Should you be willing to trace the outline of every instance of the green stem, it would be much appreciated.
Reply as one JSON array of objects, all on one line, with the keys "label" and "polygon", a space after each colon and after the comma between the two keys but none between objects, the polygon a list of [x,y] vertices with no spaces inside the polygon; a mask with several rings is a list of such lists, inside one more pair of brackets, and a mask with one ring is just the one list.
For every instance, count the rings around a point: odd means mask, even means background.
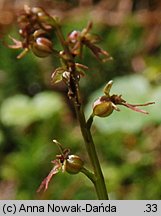
[{"label": "green stem", "polygon": [[94,172],[95,176],[95,181],[93,182],[95,187],[98,198],[99,199],[105,200],[109,199],[108,196],[106,187],[102,171],[100,165],[99,161],[95,147],[91,133],[87,126],[85,119],[84,113],[82,107],[83,106],[79,106],[74,107],[76,108],[77,117],[80,125],[81,130],[86,146],[87,151],[92,165],[93,167]]},{"label": "green stem", "polygon": [[90,131],[91,125],[92,125],[94,116],[93,113],[92,113],[87,121],[87,127]]},{"label": "green stem", "polygon": [[60,26],[57,26],[56,29],[56,34],[60,41],[62,46],[63,46],[64,50],[66,53],[66,55],[67,53],[69,57],[73,62],[73,58],[68,47],[63,35],[61,30]]},{"label": "green stem", "polygon": [[80,99],[80,95],[79,84],[77,79],[75,79],[76,75],[75,66],[75,62],[73,57],[65,40],[61,30],[59,26],[57,27],[56,28],[56,32],[57,36],[61,43],[64,49],[69,58],[69,64],[67,61],[66,63],[70,70],[72,75],[71,77],[73,82],[71,83],[75,85],[75,94],[73,98],[73,102],[76,112],[77,118],[79,122],[82,134],[90,160],[91,164],[92,164],[95,178],[93,181],[94,178],[90,179],[93,183],[98,197],[98,199],[107,200],[108,196],[106,187],[103,175],[99,161],[95,147],[92,136],[90,130],[90,123],[88,126],[87,124],[82,106],[81,100]]},{"label": "green stem", "polygon": [[93,173],[84,167],[81,169],[81,172],[85,175],[94,183],[95,181],[95,177],[94,173]]}]

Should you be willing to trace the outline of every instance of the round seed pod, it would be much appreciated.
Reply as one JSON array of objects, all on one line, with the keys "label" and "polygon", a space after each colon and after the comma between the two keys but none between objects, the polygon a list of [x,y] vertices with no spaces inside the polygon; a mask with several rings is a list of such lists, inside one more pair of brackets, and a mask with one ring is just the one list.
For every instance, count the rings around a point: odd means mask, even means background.
[{"label": "round seed pod", "polygon": [[83,161],[79,156],[75,155],[69,155],[67,161],[66,159],[65,169],[68,173],[72,174],[76,174],[80,172],[83,167],[84,163]]},{"label": "round seed pod", "polygon": [[31,45],[31,49],[36,56],[44,58],[42,57],[46,57],[51,54],[53,50],[52,47],[53,46],[52,42],[48,39],[44,37],[38,37]]},{"label": "round seed pod", "polygon": [[108,97],[107,96],[103,96],[99,98],[94,102],[93,107],[93,114],[96,116],[102,117],[106,117],[110,115],[113,111],[114,109],[112,105],[112,103]]}]

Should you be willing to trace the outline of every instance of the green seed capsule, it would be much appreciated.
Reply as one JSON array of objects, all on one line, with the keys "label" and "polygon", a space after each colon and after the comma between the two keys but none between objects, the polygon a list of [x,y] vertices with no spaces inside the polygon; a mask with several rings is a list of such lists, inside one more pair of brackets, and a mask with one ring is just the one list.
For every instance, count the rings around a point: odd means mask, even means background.
[{"label": "green seed capsule", "polygon": [[31,48],[34,54],[39,57],[46,57],[51,54],[53,50],[52,47],[53,46],[52,42],[48,39],[44,37],[38,37],[35,42],[31,45]]},{"label": "green seed capsule", "polygon": [[80,172],[83,167],[84,163],[83,161],[79,156],[75,155],[69,155],[67,161],[66,159],[65,169],[68,173],[72,174],[76,174]]},{"label": "green seed capsule", "polygon": [[109,99],[108,97],[104,96],[103,96],[99,98],[94,102],[93,107],[93,114],[96,116],[102,117],[106,117],[110,115],[113,111],[114,109],[112,105],[112,103]]}]

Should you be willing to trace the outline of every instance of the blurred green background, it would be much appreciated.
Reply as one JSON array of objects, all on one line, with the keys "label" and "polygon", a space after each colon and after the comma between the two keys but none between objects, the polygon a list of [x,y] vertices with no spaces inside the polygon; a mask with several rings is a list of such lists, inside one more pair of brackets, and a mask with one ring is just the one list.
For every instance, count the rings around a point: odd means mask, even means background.
[{"label": "blurred green background", "polygon": [[[61,172],[54,177],[50,183],[47,192],[38,194],[36,191],[42,181],[52,168],[50,161],[54,159],[56,154],[59,154],[58,148],[51,141],[56,138],[65,147],[71,148],[72,153],[81,156],[90,168],[89,161],[73,109],[66,95],[66,87],[62,84],[52,85],[50,78],[52,71],[60,64],[53,56],[43,59],[38,59],[31,53],[27,54],[25,58],[17,61],[16,57],[19,52],[6,47],[4,41],[10,42],[7,35],[18,37],[16,21],[16,15],[26,2],[31,6],[43,6],[49,13],[58,15],[62,19],[64,36],[73,30],[81,30],[90,19],[94,22],[93,33],[99,34],[102,39],[101,46],[111,54],[113,60],[102,64],[95,59],[88,50],[84,50],[84,57],[80,62],[88,66],[89,70],[80,83],[87,117],[91,111],[92,103],[101,95],[104,86],[109,80],[114,79],[112,93],[120,94],[130,103],[143,103],[155,100],[156,104],[145,108],[151,114],[145,115],[131,111],[124,107],[120,107],[121,112],[115,112],[108,118],[95,118],[92,130],[93,135],[109,193],[110,199],[161,199],[161,116],[160,112],[161,98],[161,2],[157,0],[96,0],[58,1],[54,0],[30,1],[10,0],[6,1],[0,0],[0,199],[97,199],[91,182],[83,174],[71,175]],[[55,39],[55,47],[60,48]]]}]

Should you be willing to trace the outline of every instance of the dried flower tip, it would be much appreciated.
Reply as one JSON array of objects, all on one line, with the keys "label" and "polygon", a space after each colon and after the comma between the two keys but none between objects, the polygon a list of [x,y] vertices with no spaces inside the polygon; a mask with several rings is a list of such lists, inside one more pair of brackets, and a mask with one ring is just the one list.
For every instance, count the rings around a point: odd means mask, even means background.
[{"label": "dried flower tip", "polygon": [[22,58],[26,55],[29,50],[28,48],[24,48],[22,52],[17,56],[17,59],[21,59]]},{"label": "dried flower tip", "polygon": [[87,27],[82,30],[81,35],[83,37],[92,29],[93,25],[94,24],[90,21],[89,23],[88,21]]},{"label": "dried flower tip", "polygon": [[26,14],[30,14],[31,10],[31,8],[27,5],[25,3],[24,8],[24,10]]},{"label": "dried flower tip", "polygon": [[133,104],[135,105],[131,104],[130,104],[126,102],[122,102],[122,106],[123,105],[134,111],[139,112],[145,114],[150,114],[146,111],[138,108],[138,106],[147,106],[153,104],[155,104],[155,102],[151,102],[143,104],[135,104],[137,105]]},{"label": "dried flower tip", "polygon": [[33,34],[33,36],[35,40],[40,37],[44,37],[48,36],[48,33],[42,29],[37,29],[39,30],[35,30]]},{"label": "dried flower tip", "polygon": [[57,144],[58,143],[59,143],[57,140],[53,139],[53,141],[52,139],[53,143]]},{"label": "dried flower tip", "polygon": [[146,106],[151,105],[156,103],[154,102],[147,102],[149,103],[139,104],[133,104],[131,105],[135,107],[140,106]]},{"label": "dried flower tip", "polygon": [[113,84],[113,81],[112,80],[108,82],[104,88],[104,90],[103,90],[105,95],[109,96],[110,91]]},{"label": "dried flower tip", "polygon": [[51,162],[55,164],[55,165],[46,178],[43,180],[38,189],[37,192],[40,192],[44,187],[44,191],[46,191],[48,189],[48,185],[52,177],[58,173],[62,167],[62,164],[58,161],[60,160],[55,160]]},{"label": "dried flower tip", "polygon": [[23,46],[22,42],[16,39],[9,35],[9,38],[12,40],[14,44],[12,45],[6,45],[10,48],[15,49],[23,48]]},{"label": "dried flower tip", "polygon": [[110,54],[106,51],[99,47],[94,44],[89,40],[84,39],[83,42],[86,46],[90,49],[97,59],[102,61],[105,62],[109,60],[111,60],[111,58]]},{"label": "dried flower tip", "polygon": [[17,59],[19,59],[25,56],[28,51],[29,51],[28,47],[25,47],[22,42],[10,36],[8,37],[15,43],[12,45],[8,45],[6,46],[12,49],[18,49],[23,48],[22,52],[17,56]]},{"label": "dried flower tip", "polygon": [[59,149],[60,153],[63,154],[63,148],[61,144],[62,143],[60,143],[56,140],[54,138],[53,143],[56,144]]},{"label": "dried flower tip", "polygon": [[113,103],[112,102],[112,106],[114,110],[119,111],[121,110]]},{"label": "dried flower tip", "polygon": [[91,21],[89,21],[86,28],[87,30],[88,33],[92,28],[93,26],[93,22]]},{"label": "dried flower tip", "polygon": [[85,65],[78,63],[75,64],[77,68],[78,66],[79,68],[88,70],[88,67]]}]

